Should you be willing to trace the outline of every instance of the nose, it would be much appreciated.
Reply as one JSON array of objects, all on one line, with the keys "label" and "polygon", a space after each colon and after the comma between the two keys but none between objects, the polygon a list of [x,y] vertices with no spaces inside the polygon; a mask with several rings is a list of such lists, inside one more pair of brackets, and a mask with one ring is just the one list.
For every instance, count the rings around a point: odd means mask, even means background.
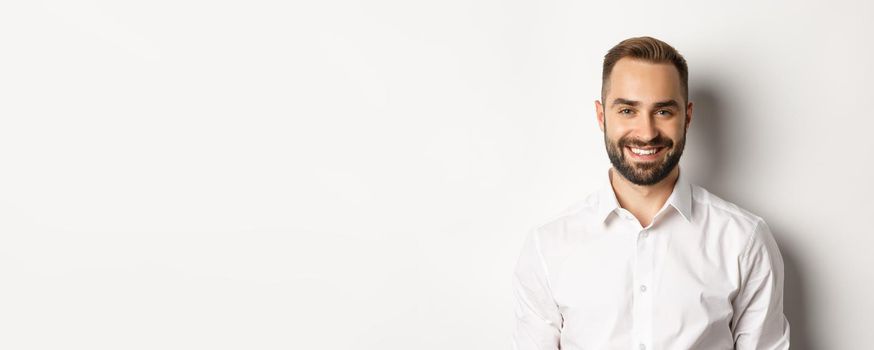
[{"label": "nose", "polygon": [[644,118],[638,118],[639,122],[637,126],[637,133],[638,139],[644,142],[650,142],[655,139],[659,137],[659,131],[656,127],[655,120],[651,117]]}]

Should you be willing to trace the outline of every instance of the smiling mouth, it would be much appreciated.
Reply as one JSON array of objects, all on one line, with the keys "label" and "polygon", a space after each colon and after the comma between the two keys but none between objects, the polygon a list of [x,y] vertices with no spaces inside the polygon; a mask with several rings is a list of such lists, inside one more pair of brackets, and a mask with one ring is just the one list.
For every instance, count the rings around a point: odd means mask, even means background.
[{"label": "smiling mouth", "polygon": [[655,159],[661,155],[666,147],[647,147],[641,148],[626,146],[626,148],[630,154],[632,158],[644,160],[650,160]]}]

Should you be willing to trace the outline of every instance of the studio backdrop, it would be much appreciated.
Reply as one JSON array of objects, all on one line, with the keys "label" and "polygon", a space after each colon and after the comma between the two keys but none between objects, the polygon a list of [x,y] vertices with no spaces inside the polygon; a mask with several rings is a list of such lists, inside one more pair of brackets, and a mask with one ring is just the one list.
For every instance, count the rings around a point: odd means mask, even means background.
[{"label": "studio backdrop", "polygon": [[766,219],[785,259],[785,312],[790,320],[792,349],[865,349],[874,319],[871,203],[874,58],[874,9],[870,1],[601,1],[171,1],[12,1],[0,3],[0,349],[509,349],[513,323],[511,277],[525,234],[598,188],[609,165],[593,104],[599,96],[603,54],[623,38],[646,35],[669,42],[687,58],[695,113],[681,165],[694,182]]}]

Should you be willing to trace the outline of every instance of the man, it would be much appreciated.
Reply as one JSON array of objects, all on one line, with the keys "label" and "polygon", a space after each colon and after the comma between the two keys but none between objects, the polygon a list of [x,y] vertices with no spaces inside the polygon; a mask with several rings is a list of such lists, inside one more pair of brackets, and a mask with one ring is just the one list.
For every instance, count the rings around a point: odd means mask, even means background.
[{"label": "man", "polygon": [[515,350],[687,349],[787,349],[789,345],[789,325],[783,313],[783,260],[768,226],[761,218],[690,183],[678,165],[693,115],[693,104],[688,101],[688,72],[685,60],[672,46],[651,37],[628,38],[611,49],[604,58],[601,99],[594,104],[612,167],[606,170],[603,188],[554,219],[531,230],[518,260],[514,278],[516,325],[513,337]]}]

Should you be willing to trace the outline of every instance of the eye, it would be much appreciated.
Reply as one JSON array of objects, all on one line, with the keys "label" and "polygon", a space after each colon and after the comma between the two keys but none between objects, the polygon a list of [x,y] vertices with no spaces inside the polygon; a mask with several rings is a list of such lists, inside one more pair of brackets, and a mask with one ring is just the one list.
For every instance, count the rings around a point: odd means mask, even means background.
[{"label": "eye", "polygon": [[670,110],[658,110],[656,113],[661,116],[669,116],[673,114]]},{"label": "eye", "polygon": [[618,111],[620,115],[621,114],[631,114],[632,112],[632,110],[628,108],[623,108]]}]

